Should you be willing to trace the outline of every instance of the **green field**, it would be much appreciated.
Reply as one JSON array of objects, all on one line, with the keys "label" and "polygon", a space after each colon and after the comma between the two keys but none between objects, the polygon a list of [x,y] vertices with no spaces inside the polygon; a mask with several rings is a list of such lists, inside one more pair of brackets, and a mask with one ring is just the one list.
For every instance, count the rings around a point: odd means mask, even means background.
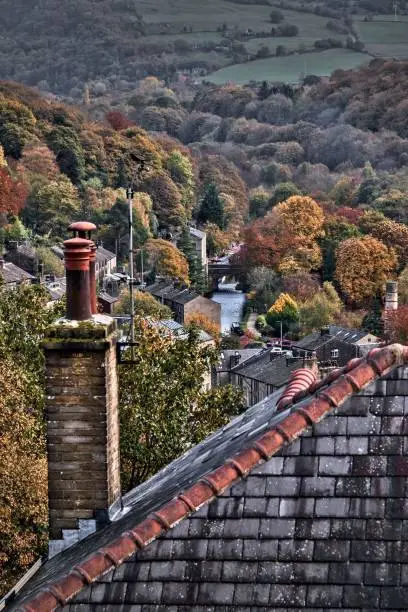
[{"label": "green field", "polygon": [[358,20],[355,25],[361,39],[364,43],[368,52],[379,57],[408,58],[408,15],[401,16],[397,22],[394,21],[394,16],[389,16],[382,16],[372,21],[366,22],[362,20]]},{"label": "green field", "polygon": [[330,75],[336,69],[351,69],[368,62],[371,58],[366,55],[345,49],[332,49],[326,51],[280,57],[273,57],[230,66],[217,71],[206,77],[206,79],[216,84],[222,84],[228,82],[243,84],[251,80],[260,81],[266,80],[271,81],[283,81],[291,83],[295,83],[299,81],[302,75],[311,74],[322,76]]}]

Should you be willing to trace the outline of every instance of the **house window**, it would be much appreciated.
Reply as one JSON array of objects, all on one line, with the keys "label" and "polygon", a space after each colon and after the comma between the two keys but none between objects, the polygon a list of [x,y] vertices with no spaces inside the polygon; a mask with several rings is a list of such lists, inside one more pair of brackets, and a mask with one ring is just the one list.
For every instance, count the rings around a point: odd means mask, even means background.
[{"label": "house window", "polygon": [[338,358],[339,354],[339,350],[337,349],[332,349],[331,352],[331,358],[334,359]]}]

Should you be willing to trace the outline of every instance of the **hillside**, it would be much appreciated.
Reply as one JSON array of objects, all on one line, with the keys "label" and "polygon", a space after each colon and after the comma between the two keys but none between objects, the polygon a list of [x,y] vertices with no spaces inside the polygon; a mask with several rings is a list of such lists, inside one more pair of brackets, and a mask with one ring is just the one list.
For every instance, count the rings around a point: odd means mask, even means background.
[{"label": "hillside", "polygon": [[[0,0],[0,78],[15,80],[63,95],[69,100],[82,101],[86,83],[93,97],[131,90],[140,79],[153,74],[171,83],[181,76],[195,79],[214,74],[217,82],[232,80],[245,82],[251,79],[277,81],[282,80],[297,81],[305,74],[329,75],[335,68],[348,68],[363,64],[371,57],[408,57],[408,35],[405,26],[405,3],[399,2],[399,23],[393,23],[394,16],[385,14],[383,10],[393,11],[391,2],[378,3],[373,0],[347,2],[317,1],[306,5],[295,0],[277,2],[262,0],[253,1],[211,0],[193,5],[189,0],[154,0],[75,0],[60,3],[56,0]],[[387,23],[377,22],[373,12],[381,10],[380,18]],[[290,65],[286,66],[286,56]]]}]

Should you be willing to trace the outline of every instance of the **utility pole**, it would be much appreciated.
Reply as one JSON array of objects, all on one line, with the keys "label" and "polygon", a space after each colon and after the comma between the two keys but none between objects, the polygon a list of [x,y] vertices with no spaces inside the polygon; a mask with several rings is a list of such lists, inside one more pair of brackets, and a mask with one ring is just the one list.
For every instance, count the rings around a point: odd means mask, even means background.
[{"label": "utility pole", "polygon": [[283,349],[283,330],[282,321],[278,321],[276,322],[280,323],[280,344],[281,352]]},{"label": "utility pole", "polygon": [[[133,198],[134,192],[132,187],[128,187],[127,191],[127,195],[129,210],[129,255],[130,297],[131,306],[130,321],[130,339],[133,343],[135,336],[134,331],[135,308],[134,301],[134,271],[133,248]],[[133,346],[132,349],[133,352]]]},{"label": "utility pole", "polygon": [[398,20],[398,16],[397,12],[398,8],[398,2],[396,1],[394,1],[394,21],[397,22]]}]

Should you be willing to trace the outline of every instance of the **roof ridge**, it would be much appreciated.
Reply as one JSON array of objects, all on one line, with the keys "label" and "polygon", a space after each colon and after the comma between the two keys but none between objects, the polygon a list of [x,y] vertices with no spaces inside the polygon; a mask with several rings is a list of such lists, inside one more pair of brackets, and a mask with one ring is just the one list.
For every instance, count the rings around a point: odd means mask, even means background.
[{"label": "roof ridge", "polygon": [[92,554],[84,561],[74,567],[71,572],[52,584],[44,587],[33,597],[28,599],[16,609],[20,612],[51,612],[66,604],[84,588],[120,564],[191,514],[210,502],[238,480],[245,476],[258,464],[267,461],[281,449],[296,439],[311,426],[320,422],[327,414],[347,400],[352,394],[361,390],[378,377],[386,374],[394,368],[408,363],[408,347],[396,344],[371,351],[367,357],[350,361],[345,368],[337,371],[335,377],[331,378],[332,374],[318,384],[313,384],[308,390],[307,394],[313,389],[313,393],[326,386],[325,390],[312,397],[308,403],[296,409],[295,404],[305,392],[292,397],[291,411],[281,422],[265,432],[248,447],[235,455],[213,471],[200,478],[197,482],[150,515],[142,521],[124,532],[112,542]]}]

